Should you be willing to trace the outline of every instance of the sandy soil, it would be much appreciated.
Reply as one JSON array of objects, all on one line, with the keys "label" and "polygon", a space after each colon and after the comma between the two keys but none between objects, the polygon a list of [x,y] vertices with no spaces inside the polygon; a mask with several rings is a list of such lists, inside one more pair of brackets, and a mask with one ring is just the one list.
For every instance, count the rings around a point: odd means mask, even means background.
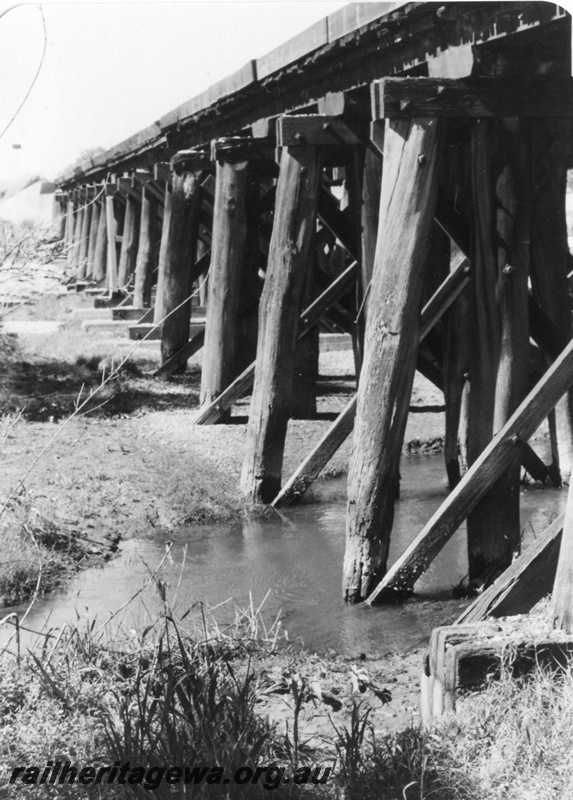
[{"label": "sandy soil", "polygon": [[[63,420],[72,412],[83,385],[85,395],[94,369],[82,364],[55,372],[56,366],[18,361],[4,383],[4,410],[14,415],[24,408],[24,419],[5,418],[6,439],[2,448],[4,467],[0,481],[0,492],[5,493],[22,475],[52,438],[56,437],[25,483],[29,492],[60,508],[74,509],[75,524],[81,524],[82,517],[98,529],[118,528],[124,537],[151,521],[155,524],[169,527],[184,518],[191,521],[217,518],[215,506],[219,490],[223,489],[228,501],[220,511],[223,518],[239,510],[238,483],[247,425],[248,400],[240,401],[235,410],[235,424],[223,426],[193,426],[200,377],[196,369],[180,380],[153,380],[145,375],[129,376],[102,394],[107,402],[92,415],[80,416],[63,426]],[[322,375],[337,374],[336,380],[326,384],[329,393],[319,398],[319,419],[290,421],[284,460],[284,477],[288,476],[332,422],[330,418],[346,404],[354,389],[347,353],[328,353],[322,365]],[[406,436],[405,450],[439,448],[443,424],[442,413],[411,414]],[[325,475],[339,475],[346,472],[352,443],[349,438],[329,464]],[[193,485],[205,485],[204,475],[218,476],[211,493],[212,514],[207,513],[207,498],[194,507]],[[422,380],[415,390],[413,404],[440,404],[434,389]],[[182,476],[189,485],[189,492],[177,493]],[[92,407],[102,402],[99,395],[94,398]]]}]

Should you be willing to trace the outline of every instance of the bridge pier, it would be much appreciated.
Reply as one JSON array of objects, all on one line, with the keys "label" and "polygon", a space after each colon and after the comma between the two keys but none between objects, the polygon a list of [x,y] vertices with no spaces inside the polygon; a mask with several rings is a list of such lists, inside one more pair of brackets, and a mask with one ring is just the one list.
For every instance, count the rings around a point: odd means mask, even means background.
[{"label": "bridge pier", "polygon": [[87,276],[87,266],[90,226],[92,207],[88,197],[88,191],[84,190],[81,201],[83,205],[82,210],[82,219],[80,231],[80,240],[78,252],[78,280],[85,280]]},{"label": "bridge pier", "polygon": [[107,223],[105,202],[105,198],[97,200],[98,212],[98,225],[94,252],[93,275],[93,279],[96,283],[100,284],[104,282],[106,278],[107,235]]},{"label": "bridge pier", "polygon": [[[190,298],[193,281],[192,266],[195,258],[201,196],[200,174],[193,172],[184,172],[180,175],[173,173],[171,193],[166,194],[165,212],[159,264],[159,281],[157,305],[162,320],[161,351],[162,365],[183,347],[189,340],[189,329],[191,313],[191,302]],[[182,373],[187,366],[185,362],[177,368]]]},{"label": "bridge pier", "polygon": [[158,243],[156,233],[158,209],[158,200],[143,184],[142,188],[139,231],[139,237],[135,270],[134,298],[133,303],[136,308],[146,308],[150,306],[153,271],[156,261],[156,247]]},{"label": "bridge pier", "polygon": [[[453,489],[458,484],[462,474],[468,468],[466,423],[468,402],[464,402],[464,395],[469,402],[469,364],[470,290],[463,292],[449,311],[444,323],[443,360],[445,415],[444,456],[449,488]],[[453,235],[452,226],[458,226],[458,239],[462,236],[465,250],[469,254],[469,233],[471,226],[471,190],[469,144],[465,136],[462,141],[450,142],[446,145],[442,166],[440,187],[441,197],[438,201],[437,220],[450,236],[450,247],[451,253],[450,270],[463,260],[465,255]],[[455,198],[455,204],[445,208],[445,198]],[[467,269],[471,268],[469,260],[465,258]]]},{"label": "bridge pier", "polygon": [[138,227],[139,205],[133,196],[128,190],[125,200],[126,204],[121,247],[118,269],[118,282],[120,290],[127,291],[134,274],[137,256],[138,235]]},{"label": "bridge pier", "polygon": [[52,231],[54,236],[60,241],[65,243],[66,235],[67,211],[67,195],[56,189],[53,200],[52,215]]},{"label": "bridge pier", "polygon": [[83,221],[83,205],[79,197],[79,190],[74,191],[74,202],[75,210],[73,224],[73,236],[70,247],[68,251],[68,258],[67,265],[72,274],[74,280],[78,279],[78,271],[80,266],[79,255],[81,239],[81,233]]},{"label": "bridge pier", "polygon": [[170,180],[164,180],[164,194],[163,215],[157,276],[156,292],[153,321],[155,325],[159,324],[162,320],[164,315],[163,306],[163,293],[164,277],[166,262],[167,244],[170,226],[172,202],[172,189]]},{"label": "bridge pier", "polygon": [[302,145],[298,147],[283,147],[276,193],[275,213],[266,276],[260,304],[256,367],[245,453],[241,476],[241,493],[251,503],[269,503],[280,489],[284,446],[290,409],[299,314],[306,271],[315,224],[320,173],[320,156],[317,147]]},{"label": "bridge pier", "polygon": [[[529,358],[528,294],[530,219],[530,160],[528,132],[518,120],[476,120],[472,133],[473,205],[475,214],[472,256],[472,310],[468,452],[471,466],[524,398],[527,390]],[[519,485],[521,447],[516,447],[514,460],[496,483],[468,516],[468,552],[470,581],[481,581],[491,569],[503,569],[510,564],[520,545]]]},{"label": "bridge pier", "polygon": [[[217,164],[212,236],[211,260],[201,383],[200,405],[211,402],[228,386],[238,373],[237,352],[240,346],[239,335],[239,319],[242,297],[241,288],[246,252],[247,230],[247,200],[249,176],[249,161],[230,163],[220,160]],[[226,422],[230,415],[230,409],[219,421]]]},{"label": "bridge pier", "polygon": [[74,211],[73,192],[69,192],[67,196],[66,211],[64,241],[65,253],[67,261],[69,261],[70,250],[73,244],[74,228]]},{"label": "bridge pier", "polygon": [[89,233],[87,258],[86,273],[86,279],[93,280],[95,261],[95,251],[101,208],[97,200],[94,199],[97,192],[97,187],[90,193],[95,196],[90,199],[91,207],[91,217]]},{"label": "bridge pier", "polygon": [[[567,276],[572,267],[569,252],[564,198],[566,186],[567,160],[569,144],[573,130],[570,120],[556,118],[547,120],[537,120],[533,121],[533,189],[531,231],[531,278],[533,297],[566,341],[572,336],[571,309]],[[573,389],[570,389],[555,407],[555,435],[553,439],[553,461],[563,480],[569,482],[573,464]]]},{"label": "bridge pier", "polygon": [[116,245],[117,225],[115,202],[115,186],[107,186],[106,191],[105,205],[107,238],[107,287],[111,295],[117,293],[118,289],[118,277],[117,249]]},{"label": "bridge pier", "polygon": [[441,153],[441,126],[437,120],[392,121],[386,126],[378,234],[366,327],[364,360],[358,391],[358,404],[348,485],[347,538],[343,577],[343,590],[346,601],[356,602],[365,599],[385,573],[393,518],[397,474],[418,350],[419,316],[428,239],[433,220],[437,185],[437,170]]}]

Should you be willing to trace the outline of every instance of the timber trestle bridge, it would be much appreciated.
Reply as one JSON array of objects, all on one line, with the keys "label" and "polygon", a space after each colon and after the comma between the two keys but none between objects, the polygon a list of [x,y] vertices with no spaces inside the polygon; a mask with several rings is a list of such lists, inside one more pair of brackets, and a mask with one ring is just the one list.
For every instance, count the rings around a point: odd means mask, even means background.
[{"label": "timber trestle bridge", "polygon": [[[546,2],[353,3],[175,109],[126,141],[58,177],[58,197],[69,266],[79,282],[104,287],[111,303],[128,297],[132,316],[161,331],[161,372],[183,372],[188,359],[202,347],[201,403],[194,424],[227,423],[237,399],[252,393],[241,483],[246,502],[278,505],[298,500],[352,431],[344,585],[345,600],[374,603],[410,594],[416,581],[466,518],[470,581],[510,567],[520,544],[519,488],[522,465],[534,478],[559,484],[571,474],[573,454],[573,353],[565,193],[567,169],[573,165],[573,85],[571,75],[571,17],[562,7]],[[445,400],[445,459],[451,493],[390,570],[387,559],[411,387],[417,369],[443,391]],[[288,419],[315,414],[319,330],[351,333],[358,380],[356,395],[290,477],[281,474]],[[520,610],[553,588],[562,519],[505,572],[531,582]],[[547,418],[553,458],[546,465],[526,442]],[[191,297],[198,292],[206,311],[205,327],[194,331]],[[482,597],[476,615],[495,612],[502,589]],[[568,580],[563,603],[572,605],[573,583]]]}]

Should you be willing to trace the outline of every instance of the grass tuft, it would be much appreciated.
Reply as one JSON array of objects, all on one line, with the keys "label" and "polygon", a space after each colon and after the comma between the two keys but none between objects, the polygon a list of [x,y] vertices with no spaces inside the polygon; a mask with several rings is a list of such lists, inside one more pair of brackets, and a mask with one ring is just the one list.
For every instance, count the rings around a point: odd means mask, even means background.
[{"label": "grass tuft", "polygon": [[[375,729],[361,703],[353,703],[347,722],[333,724],[333,734],[320,750],[311,748],[299,715],[307,688],[299,673],[289,672],[287,690],[292,698],[292,716],[285,733],[259,712],[258,703],[270,691],[265,679],[264,657],[282,646],[277,627],[263,625],[260,606],[237,610],[225,627],[207,612],[189,629],[176,620],[163,593],[164,613],[159,620],[137,631],[115,631],[90,625],[82,631],[71,627],[48,638],[29,655],[16,660],[9,652],[0,657],[0,759],[6,768],[0,773],[0,797],[7,789],[6,780],[13,766],[59,759],[82,765],[131,761],[148,769],[176,765],[216,766],[227,776],[240,767],[275,766],[287,775],[316,764],[327,765],[335,755],[335,771],[326,783],[259,785],[197,784],[189,796],[234,799],[265,797],[271,788],[276,799],[298,797],[328,800],[531,800],[538,798],[573,800],[573,770],[573,669],[559,675],[541,668],[526,678],[512,679],[508,670],[481,693],[460,698],[458,715],[428,732],[412,727],[395,734]],[[85,794],[89,797],[168,798],[176,796],[164,781],[152,791],[138,786],[105,787],[104,794]],[[76,797],[72,787],[35,786],[18,788],[18,796],[39,798]]]},{"label": "grass tuft", "polygon": [[11,501],[0,516],[0,535],[2,539],[2,553],[0,557],[0,607],[20,604],[28,600],[37,592],[40,597],[61,588],[77,570],[79,564],[86,560],[86,550],[80,542],[34,508],[29,498],[22,492],[15,500]]}]

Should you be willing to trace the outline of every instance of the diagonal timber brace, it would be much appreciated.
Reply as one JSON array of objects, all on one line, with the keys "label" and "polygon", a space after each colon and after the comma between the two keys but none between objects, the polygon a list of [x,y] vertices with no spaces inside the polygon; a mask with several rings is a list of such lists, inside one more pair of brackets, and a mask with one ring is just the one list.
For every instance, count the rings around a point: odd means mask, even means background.
[{"label": "diagonal timber brace", "polygon": [[[298,338],[304,336],[318,321],[332,303],[346,292],[357,276],[357,263],[353,262],[344,272],[340,274],[324,292],[309,306],[301,313],[299,322],[300,326]],[[236,401],[249,391],[253,385],[255,368],[255,362],[253,362],[214,400],[199,411],[193,424],[213,424],[219,420],[226,410],[232,407]]]},{"label": "diagonal timber brace", "polygon": [[[356,396],[354,396],[316,445],[291,476],[272,503],[274,507],[290,502],[296,502],[307,490],[317,478],[353,430],[354,420],[356,412]],[[459,267],[450,274],[430,299],[422,311],[420,341],[422,341],[443,314],[470,281],[467,277],[469,267],[466,259]],[[533,338],[553,360],[563,349],[567,343],[530,296],[530,316]],[[522,456],[522,464],[535,480],[545,480],[550,477],[557,485],[559,482],[528,444],[524,442]],[[448,234],[452,235],[455,213],[437,217],[438,222]],[[465,242],[465,238],[461,233],[455,238]]]},{"label": "diagonal timber brace", "polygon": [[502,574],[498,579],[472,602],[456,620],[456,624],[465,624],[480,621],[490,617],[510,616],[527,613],[542,599],[552,592],[557,566],[564,523],[565,514],[561,514]]},{"label": "diagonal timber brace", "polygon": [[411,594],[415,583],[426,570],[466,517],[513,460],[516,447],[528,440],[573,382],[573,340],[548,370],[489,444],[408,548],[390,569],[368,598],[367,604],[391,600]]},{"label": "diagonal timber brace", "polygon": [[[357,399],[355,395],[311,452],[293,474],[271,504],[275,507],[286,502],[295,500],[303,494],[314,481],[352,431],[356,412]],[[421,315],[420,340],[421,342],[469,282],[468,262],[464,259],[455,270],[450,273],[425,306]]]}]

